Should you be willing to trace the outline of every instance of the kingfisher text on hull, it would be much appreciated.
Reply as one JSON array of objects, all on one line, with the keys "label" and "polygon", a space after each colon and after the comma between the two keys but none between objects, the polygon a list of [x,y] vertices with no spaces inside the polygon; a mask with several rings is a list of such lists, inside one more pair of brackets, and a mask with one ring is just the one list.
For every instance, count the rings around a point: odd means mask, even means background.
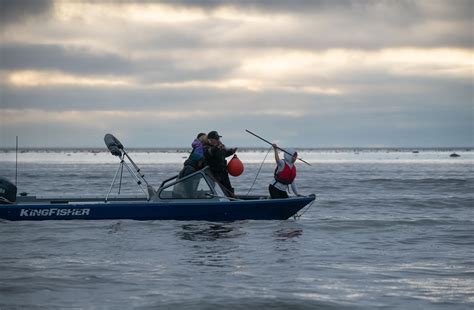
[{"label": "kingfisher text on hull", "polygon": [[87,208],[83,209],[77,209],[55,208],[50,208],[48,209],[21,209],[20,213],[20,217],[24,217],[47,216],[85,216],[90,214],[90,209]]}]

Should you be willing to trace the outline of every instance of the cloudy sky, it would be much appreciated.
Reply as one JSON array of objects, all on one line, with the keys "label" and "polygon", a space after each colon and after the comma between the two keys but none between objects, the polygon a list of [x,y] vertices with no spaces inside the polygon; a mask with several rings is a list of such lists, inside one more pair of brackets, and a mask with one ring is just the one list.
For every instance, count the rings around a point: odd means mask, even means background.
[{"label": "cloudy sky", "polygon": [[79,147],[102,146],[104,133],[113,133],[126,145],[138,147],[160,147],[189,146],[197,133],[218,130],[226,144],[236,146],[267,146],[244,131],[249,129],[284,146],[341,147],[359,147],[386,146],[390,147],[473,146],[474,1],[415,0],[381,1],[280,0],[266,1],[209,0],[195,1],[10,1],[0,0],[0,147],[12,147],[18,135],[22,146],[39,147]]}]

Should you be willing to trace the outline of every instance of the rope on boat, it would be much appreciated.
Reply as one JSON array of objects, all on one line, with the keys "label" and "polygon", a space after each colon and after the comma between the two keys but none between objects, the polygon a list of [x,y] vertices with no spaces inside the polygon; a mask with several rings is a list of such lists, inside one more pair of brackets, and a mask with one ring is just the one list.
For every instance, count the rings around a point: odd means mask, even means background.
[{"label": "rope on boat", "polygon": [[303,211],[299,214],[298,213],[293,216],[294,220],[299,220],[304,213],[310,208],[315,201],[314,199],[313,201],[308,204],[304,209],[303,207]]},{"label": "rope on boat", "polygon": [[268,155],[273,148],[272,146],[268,151],[263,160],[258,170],[255,178],[250,188],[247,193],[248,196],[251,190],[252,190],[255,183],[261,170],[264,163]]},{"label": "rope on boat", "polygon": [[222,196],[211,194],[206,194],[206,196],[213,198],[227,199],[231,201],[241,201],[242,199],[231,197],[226,196]]}]

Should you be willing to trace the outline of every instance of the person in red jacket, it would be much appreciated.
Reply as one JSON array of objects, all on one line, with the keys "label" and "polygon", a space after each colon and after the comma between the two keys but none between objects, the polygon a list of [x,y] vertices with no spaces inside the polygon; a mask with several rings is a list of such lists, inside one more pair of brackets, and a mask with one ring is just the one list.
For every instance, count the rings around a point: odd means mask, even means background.
[{"label": "person in red jacket", "polygon": [[274,173],[274,182],[269,185],[269,189],[270,195],[272,199],[286,198],[290,197],[288,195],[289,185],[291,185],[292,190],[295,195],[299,196],[298,190],[294,181],[296,177],[296,169],[295,162],[297,158],[297,152],[292,149],[287,149],[288,153],[284,152],[284,158],[282,161],[279,156],[277,144],[272,144],[274,149],[275,159],[277,166]]}]

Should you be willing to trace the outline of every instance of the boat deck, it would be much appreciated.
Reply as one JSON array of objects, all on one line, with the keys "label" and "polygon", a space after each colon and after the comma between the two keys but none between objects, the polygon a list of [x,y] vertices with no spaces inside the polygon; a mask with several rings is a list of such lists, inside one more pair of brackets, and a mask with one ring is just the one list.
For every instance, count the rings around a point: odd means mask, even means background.
[{"label": "boat deck", "polygon": [[[82,196],[57,196],[53,197],[49,196],[18,196],[15,204],[22,205],[36,205],[40,204],[45,205],[66,204],[87,203],[118,203],[122,202],[131,203],[144,203],[148,202],[147,198],[142,195],[121,195],[109,196],[106,202],[104,196],[84,195]],[[262,200],[269,199],[269,197],[260,195],[237,195],[234,199],[230,199],[231,201],[246,200]],[[168,202],[175,201],[184,201],[188,199],[169,199]]]},{"label": "boat deck", "polygon": [[[31,205],[42,204],[57,204],[80,203],[85,203],[90,202],[96,203],[105,202],[105,197],[101,196],[83,195],[85,196],[57,196],[53,197],[49,196],[18,196],[17,199],[16,204],[26,205],[31,204]],[[147,202],[147,198],[142,195],[122,195],[120,196],[108,197],[107,202]]]}]

